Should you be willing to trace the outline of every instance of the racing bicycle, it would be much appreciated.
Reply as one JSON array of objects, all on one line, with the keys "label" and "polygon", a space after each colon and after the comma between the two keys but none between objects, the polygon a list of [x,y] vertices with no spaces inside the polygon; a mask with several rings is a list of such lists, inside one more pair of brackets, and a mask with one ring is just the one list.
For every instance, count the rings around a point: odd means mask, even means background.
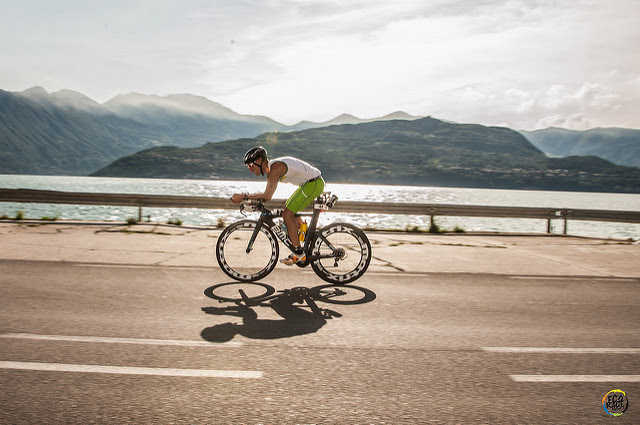
[{"label": "racing bicycle", "polygon": [[[235,222],[224,229],[216,243],[216,255],[217,261],[223,271],[232,278],[239,281],[257,281],[267,276],[277,264],[280,250],[278,240],[293,253],[293,246],[286,232],[281,227],[281,220],[273,221],[282,217],[282,209],[269,210],[262,200],[241,203],[240,212],[246,216],[246,211],[259,212],[261,216],[256,220],[246,219]],[[311,216],[311,220],[305,235],[303,247],[304,255],[303,259],[295,264],[300,267],[310,266],[321,279],[334,284],[347,284],[359,278],[366,272],[372,257],[371,245],[365,233],[354,225],[347,223],[333,223],[321,228],[317,228],[320,213],[333,207],[338,197],[326,191],[314,201],[312,213],[299,213],[298,216]]]}]

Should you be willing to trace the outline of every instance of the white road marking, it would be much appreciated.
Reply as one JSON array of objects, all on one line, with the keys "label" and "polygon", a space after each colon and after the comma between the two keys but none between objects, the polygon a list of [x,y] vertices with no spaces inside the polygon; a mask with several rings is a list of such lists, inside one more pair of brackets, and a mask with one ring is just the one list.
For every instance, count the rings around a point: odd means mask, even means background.
[{"label": "white road marking", "polygon": [[61,372],[91,373],[108,374],[139,375],[182,377],[227,378],[258,379],[262,377],[262,371],[209,370],[197,369],[150,368],[144,367],[127,367],[115,366],[93,365],[49,363],[26,362],[0,361],[0,369]]},{"label": "white road marking", "polygon": [[592,282],[595,281],[604,281],[611,282],[609,281],[622,282],[636,282],[639,280],[635,278],[620,277],[612,276],[589,277],[573,276],[521,276],[516,275],[508,277],[511,279],[528,280],[556,280],[565,281],[569,280],[586,281]]},{"label": "white road marking", "polygon": [[640,348],[580,348],[558,347],[482,347],[482,350],[489,352],[500,353],[551,353],[588,354],[640,354]]},{"label": "white road marking", "polygon": [[640,375],[510,375],[512,380],[518,382],[585,382],[634,382],[632,383],[640,382]]},{"label": "white road marking", "polygon": [[[570,276],[520,276],[516,275],[514,276],[510,276],[508,277],[512,279],[531,280],[584,280],[584,278],[582,277]],[[594,278],[589,278],[592,279]]]},{"label": "white road marking", "polygon": [[136,338],[97,337],[91,336],[46,335],[42,335],[23,333],[8,333],[6,334],[0,334],[1,338],[29,339],[36,340],[60,341],[75,342],[108,343],[131,344],[154,345],[175,346],[198,347],[211,347],[215,348],[224,347],[236,347],[244,345],[242,342],[236,342],[232,341],[223,343],[214,343],[205,341],[183,340],[144,339]]}]

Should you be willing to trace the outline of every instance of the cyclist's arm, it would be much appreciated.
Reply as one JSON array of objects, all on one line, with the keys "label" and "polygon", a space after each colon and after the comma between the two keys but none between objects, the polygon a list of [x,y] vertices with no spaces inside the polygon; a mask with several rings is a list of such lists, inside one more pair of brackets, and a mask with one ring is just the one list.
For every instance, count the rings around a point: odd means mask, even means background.
[{"label": "cyclist's arm", "polygon": [[249,195],[249,199],[263,199],[267,201],[267,202],[271,200],[279,182],[282,177],[287,171],[287,167],[284,163],[280,162],[275,162],[271,167],[267,175],[267,184],[264,192],[260,194]]},{"label": "cyclist's arm", "polygon": [[[286,165],[280,162],[276,162],[271,167],[267,175],[267,185],[264,191],[265,192],[249,194],[246,196],[246,200],[257,200],[262,199],[268,202],[271,200],[279,182],[281,177],[286,173],[287,169]],[[232,198],[231,197],[232,202],[237,203],[241,202],[245,198],[243,194],[234,194]]]}]

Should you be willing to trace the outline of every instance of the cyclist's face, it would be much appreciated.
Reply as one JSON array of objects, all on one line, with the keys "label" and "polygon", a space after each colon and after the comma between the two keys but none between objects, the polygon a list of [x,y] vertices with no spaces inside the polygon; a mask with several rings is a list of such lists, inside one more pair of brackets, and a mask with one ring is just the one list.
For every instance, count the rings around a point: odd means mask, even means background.
[{"label": "cyclist's face", "polygon": [[263,162],[263,161],[264,160],[260,159],[261,162],[259,163],[255,161],[248,164],[247,165],[250,171],[257,175],[261,175],[261,170]]}]

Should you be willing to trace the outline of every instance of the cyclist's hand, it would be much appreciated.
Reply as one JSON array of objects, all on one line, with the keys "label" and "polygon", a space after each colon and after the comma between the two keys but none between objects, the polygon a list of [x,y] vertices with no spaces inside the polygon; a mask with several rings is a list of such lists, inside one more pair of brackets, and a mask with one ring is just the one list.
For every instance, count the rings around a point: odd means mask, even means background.
[{"label": "cyclist's hand", "polygon": [[240,193],[235,193],[231,198],[231,202],[238,204],[242,202],[244,198],[244,194]]}]

